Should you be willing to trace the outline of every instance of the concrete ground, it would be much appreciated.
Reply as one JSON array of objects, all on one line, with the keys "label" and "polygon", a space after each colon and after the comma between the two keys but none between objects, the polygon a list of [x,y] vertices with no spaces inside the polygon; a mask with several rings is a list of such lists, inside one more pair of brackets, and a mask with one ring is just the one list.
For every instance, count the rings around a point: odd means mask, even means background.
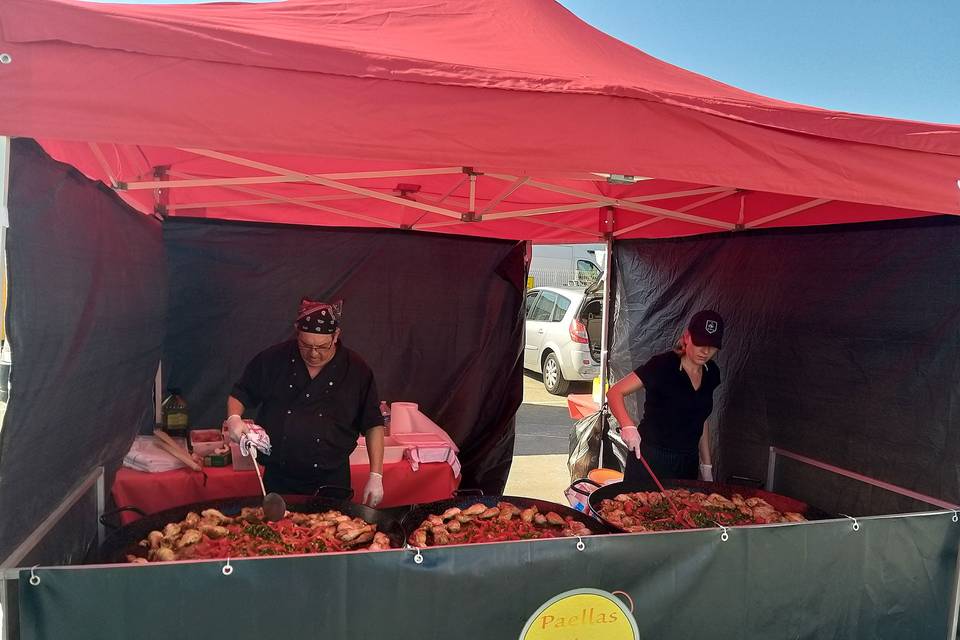
[{"label": "concrete ground", "polygon": [[[544,388],[541,377],[527,371],[524,377],[524,401],[517,413],[516,424],[517,432],[513,463],[504,494],[547,500],[567,504],[563,492],[569,484],[569,476],[566,464],[567,460],[569,434],[574,422],[570,417],[567,407],[566,397],[550,395]],[[591,382],[571,384],[570,393],[591,393]]]}]

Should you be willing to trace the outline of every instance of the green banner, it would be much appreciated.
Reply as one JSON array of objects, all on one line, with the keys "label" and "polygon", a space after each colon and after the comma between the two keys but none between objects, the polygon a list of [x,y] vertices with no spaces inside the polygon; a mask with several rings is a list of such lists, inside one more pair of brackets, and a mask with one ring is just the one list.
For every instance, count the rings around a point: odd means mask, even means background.
[{"label": "green banner", "polygon": [[224,562],[37,569],[22,571],[19,590],[22,640],[215,638],[322,639],[338,638],[444,640],[605,640],[830,638],[901,639],[946,637],[956,572],[960,525],[947,513],[861,519],[855,528],[852,520],[728,529],[726,541],[719,529],[584,538],[582,552],[574,538],[427,549],[409,550],[231,561],[229,575],[223,575]]}]

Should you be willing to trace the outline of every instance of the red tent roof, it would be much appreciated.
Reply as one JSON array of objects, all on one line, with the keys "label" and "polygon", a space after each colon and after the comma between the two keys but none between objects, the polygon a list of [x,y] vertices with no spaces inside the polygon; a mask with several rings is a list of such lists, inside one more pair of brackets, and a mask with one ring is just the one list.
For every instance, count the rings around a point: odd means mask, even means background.
[{"label": "red tent roof", "polygon": [[[268,4],[115,5],[63,0],[0,0],[0,51],[11,57],[0,69],[6,107],[0,113],[0,134],[38,137],[55,156],[121,189],[127,199],[147,211],[161,204],[169,214],[341,226],[388,226],[545,241],[596,241],[610,206],[614,208],[617,237],[675,236],[729,229],[889,219],[960,211],[960,127],[841,113],[782,102],[746,92],[659,61],[590,27],[556,3],[543,0],[463,0],[417,4],[406,0],[293,0]],[[608,174],[635,176],[627,185],[610,184]]]}]

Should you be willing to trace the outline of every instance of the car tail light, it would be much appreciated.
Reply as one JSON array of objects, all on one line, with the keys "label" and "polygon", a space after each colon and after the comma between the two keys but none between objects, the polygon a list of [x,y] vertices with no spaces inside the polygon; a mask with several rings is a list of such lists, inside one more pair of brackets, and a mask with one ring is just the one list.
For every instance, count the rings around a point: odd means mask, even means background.
[{"label": "car tail light", "polygon": [[571,322],[569,329],[569,332],[571,340],[578,343],[587,344],[589,343],[588,333],[584,324],[578,319],[574,318]]}]

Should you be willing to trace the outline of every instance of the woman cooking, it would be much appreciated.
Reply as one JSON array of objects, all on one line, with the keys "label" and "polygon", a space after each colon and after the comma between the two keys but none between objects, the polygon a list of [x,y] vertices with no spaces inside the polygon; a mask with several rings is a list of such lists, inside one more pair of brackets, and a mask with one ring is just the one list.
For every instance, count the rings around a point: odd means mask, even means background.
[{"label": "woman cooking", "polygon": [[[716,311],[704,310],[695,314],[673,350],[655,356],[620,380],[607,391],[607,398],[611,412],[621,426],[623,440],[636,455],[628,456],[623,482],[652,488],[652,480],[640,462],[641,453],[658,478],[696,479],[699,471],[703,480],[713,481],[707,420],[713,409],[713,393],[721,381],[719,367],[712,359],[722,345],[724,326],[723,318]],[[638,423],[631,418],[625,406],[624,396],[646,389],[642,420]]]}]

